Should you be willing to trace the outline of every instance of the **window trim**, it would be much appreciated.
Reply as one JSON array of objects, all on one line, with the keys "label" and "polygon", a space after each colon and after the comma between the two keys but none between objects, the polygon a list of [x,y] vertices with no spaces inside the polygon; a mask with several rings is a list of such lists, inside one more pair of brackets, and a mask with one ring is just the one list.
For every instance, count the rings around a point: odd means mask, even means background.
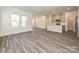
[{"label": "window trim", "polygon": [[[15,28],[26,27],[27,25],[28,16],[22,16],[24,15],[21,16],[17,14],[11,14],[10,17],[10,26],[11,28]],[[11,18],[12,15],[18,15],[19,17],[19,22],[18,26],[12,26],[12,19],[11,21],[12,16]],[[20,25],[22,24],[21,21],[21,17],[26,17],[26,21],[25,24],[26,22],[25,26]]]}]

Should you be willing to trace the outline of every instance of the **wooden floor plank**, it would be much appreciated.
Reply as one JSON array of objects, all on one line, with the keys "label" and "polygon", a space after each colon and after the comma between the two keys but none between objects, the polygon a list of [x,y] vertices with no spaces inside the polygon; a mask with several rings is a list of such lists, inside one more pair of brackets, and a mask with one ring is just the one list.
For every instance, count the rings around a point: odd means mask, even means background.
[{"label": "wooden floor plank", "polygon": [[15,34],[6,36],[0,37],[0,52],[5,53],[79,53],[79,38],[76,37],[74,33],[69,31],[70,32],[64,32],[63,34],[47,31],[43,29],[35,28],[34,28],[33,32],[27,32]]}]

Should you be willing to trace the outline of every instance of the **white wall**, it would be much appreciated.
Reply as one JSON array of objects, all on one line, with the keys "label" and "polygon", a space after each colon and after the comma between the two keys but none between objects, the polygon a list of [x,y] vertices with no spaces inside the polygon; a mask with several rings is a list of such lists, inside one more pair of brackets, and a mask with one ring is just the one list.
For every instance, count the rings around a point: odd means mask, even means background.
[{"label": "white wall", "polygon": [[51,15],[47,15],[46,18],[46,24],[48,25],[52,23],[52,15],[50,14]]},{"label": "white wall", "polygon": [[[1,31],[0,34],[1,32],[0,36],[12,34],[21,32],[32,31],[32,13],[27,12],[22,10],[10,7],[1,7],[1,18],[0,16],[1,20],[1,28],[0,26]],[[10,18],[11,20],[10,16],[11,18],[11,14],[16,14],[22,16],[20,15],[25,16],[27,16],[28,17],[27,26],[25,27],[11,28],[10,23]]]},{"label": "white wall", "polygon": [[34,19],[35,22],[34,27],[36,27],[44,29],[46,28],[46,17],[42,15],[37,15],[39,16],[35,16]]}]

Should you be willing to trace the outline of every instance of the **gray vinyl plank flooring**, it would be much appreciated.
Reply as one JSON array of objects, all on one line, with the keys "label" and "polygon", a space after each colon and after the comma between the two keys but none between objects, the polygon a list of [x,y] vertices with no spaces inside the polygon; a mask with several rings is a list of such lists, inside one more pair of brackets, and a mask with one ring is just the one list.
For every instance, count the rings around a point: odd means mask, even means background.
[{"label": "gray vinyl plank flooring", "polygon": [[69,31],[70,32],[64,32],[63,34],[47,31],[43,29],[35,28],[34,29],[32,32],[27,32],[15,34],[5,36],[1,37],[0,38],[0,52],[3,53],[79,53],[79,38],[77,38],[73,32]]}]

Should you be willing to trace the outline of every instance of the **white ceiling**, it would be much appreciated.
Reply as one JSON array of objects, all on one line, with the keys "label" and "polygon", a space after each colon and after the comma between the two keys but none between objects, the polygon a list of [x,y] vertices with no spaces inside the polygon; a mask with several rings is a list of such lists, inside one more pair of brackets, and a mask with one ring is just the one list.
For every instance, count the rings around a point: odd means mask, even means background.
[{"label": "white ceiling", "polygon": [[35,14],[52,14],[61,13],[67,11],[67,8],[69,8],[69,11],[76,10],[77,10],[77,7],[75,6],[17,6],[14,8],[18,8],[26,11],[31,12]]}]

